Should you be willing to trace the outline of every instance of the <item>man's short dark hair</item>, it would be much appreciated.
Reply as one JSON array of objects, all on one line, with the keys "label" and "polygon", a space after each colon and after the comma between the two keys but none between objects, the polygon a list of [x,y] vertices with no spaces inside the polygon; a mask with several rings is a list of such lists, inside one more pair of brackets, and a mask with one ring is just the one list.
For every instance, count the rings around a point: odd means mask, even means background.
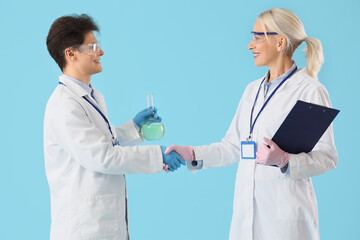
[{"label": "man's short dark hair", "polygon": [[91,31],[95,31],[99,32],[99,27],[95,23],[91,17],[85,14],[80,15],[76,15],[64,16],[56,19],[50,28],[47,38],[46,42],[48,50],[51,56],[59,66],[62,71],[66,64],[64,52],[66,48],[76,45],[83,44],[85,38],[85,34]]}]

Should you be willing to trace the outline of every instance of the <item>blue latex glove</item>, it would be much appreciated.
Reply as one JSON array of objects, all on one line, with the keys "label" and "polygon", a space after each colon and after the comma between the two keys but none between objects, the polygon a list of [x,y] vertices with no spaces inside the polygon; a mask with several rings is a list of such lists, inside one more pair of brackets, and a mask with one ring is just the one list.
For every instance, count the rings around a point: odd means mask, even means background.
[{"label": "blue latex glove", "polygon": [[184,160],[179,154],[174,151],[171,152],[167,154],[165,154],[167,147],[163,146],[160,146],[161,148],[163,159],[163,163],[167,165],[169,170],[172,172],[176,170],[182,165],[186,165],[185,161]]},{"label": "blue latex glove", "polygon": [[153,121],[161,122],[162,118],[161,117],[157,115],[157,109],[155,106],[153,110],[151,107],[149,107],[139,112],[133,119],[134,122],[140,129],[142,125],[152,120]]}]

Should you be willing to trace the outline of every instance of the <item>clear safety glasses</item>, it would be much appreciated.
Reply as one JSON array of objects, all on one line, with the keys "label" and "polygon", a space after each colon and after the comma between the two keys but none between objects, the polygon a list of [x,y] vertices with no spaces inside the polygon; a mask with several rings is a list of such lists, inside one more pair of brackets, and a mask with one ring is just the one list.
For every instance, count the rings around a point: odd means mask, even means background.
[{"label": "clear safety glasses", "polygon": [[[256,43],[258,43],[264,41],[266,39],[265,32],[257,32],[251,31],[252,37],[251,39]],[[279,33],[273,32],[266,32],[266,35],[276,35]]]},{"label": "clear safety glasses", "polygon": [[88,44],[83,44],[71,46],[70,48],[77,49],[81,52],[90,55],[95,55],[95,56],[99,54],[101,50],[101,45],[99,41],[94,43]]}]

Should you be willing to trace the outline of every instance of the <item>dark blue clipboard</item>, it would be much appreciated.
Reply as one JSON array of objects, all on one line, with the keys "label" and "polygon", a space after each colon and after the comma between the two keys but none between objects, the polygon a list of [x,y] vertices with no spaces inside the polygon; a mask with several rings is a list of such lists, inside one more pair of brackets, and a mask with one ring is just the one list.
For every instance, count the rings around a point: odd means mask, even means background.
[{"label": "dark blue clipboard", "polygon": [[326,107],[298,100],[275,134],[272,139],[281,149],[289,153],[297,154],[303,152],[307,153],[311,151],[330,125],[340,111],[336,109]]}]

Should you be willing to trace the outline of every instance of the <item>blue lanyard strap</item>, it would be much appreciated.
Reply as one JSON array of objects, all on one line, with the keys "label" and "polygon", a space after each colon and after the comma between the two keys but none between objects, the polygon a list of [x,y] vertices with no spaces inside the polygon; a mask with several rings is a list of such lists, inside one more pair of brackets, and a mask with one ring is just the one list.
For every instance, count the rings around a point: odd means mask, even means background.
[{"label": "blue lanyard strap", "polygon": [[[108,128],[112,136],[113,141],[114,140],[116,146],[116,144],[117,143],[112,132],[110,124],[108,120],[105,115],[101,112],[101,110],[97,107],[89,100],[84,96],[83,97],[84,99],[95,108],[98,112],[103,118],[107,124],[108,126]],[[60,82],[58,83],[65,86],[67,86],[64,83]]]},{"label": "blue lanyard strap", "polygon": [[101,112],[101,110],[97,107],[89,100],[84,96],[82,97],[97,110],[100,115],[101,115],[108,125],[109,130],[112,136],[112,140],[113,139],[115,140],[114,136],[112,132],[110,124],[108,120],[105,115]]},{"label": "blue lanyard strap", "polygon": [[269,101],[273,96],[277,90],[281,87],[283,83],[287,80],[296,72],[297,68],[297,66],[295,66],[294,70],[276,87],[268,98],[263,105],[256,117],[253,123],[252,121],[254,108],[262,85],[266,78],[265,76],[261,83],[257,92],[256,98],[255,98],[253,106],[251,111],[250,120],[250,131],[249,138],[247,139],[251,139],[251,135],[253,131],[254,126],[259,116]]}]

